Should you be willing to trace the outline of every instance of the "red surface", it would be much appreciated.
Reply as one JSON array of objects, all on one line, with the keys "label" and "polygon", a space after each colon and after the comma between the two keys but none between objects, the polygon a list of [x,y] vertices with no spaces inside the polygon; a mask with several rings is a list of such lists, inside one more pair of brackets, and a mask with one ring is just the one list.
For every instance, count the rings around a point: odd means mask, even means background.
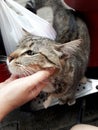
[{"label": "red surface", "polygon": [[87,12],[88,11],[93,12],[98,11],[98,0],[64,0],[68,5],[77,10],[82,11],[86,11]]},{"label": "red surface", "polygon": [[6,65],[4,64],[0,64],[0,82],[2,82],[7,79],[10,75],[10,74],[8,70]]},{"label": "red surface", "polygon": [[65,2],[76,10],[80,11],[81,13],[84,17],[88,26],[89,31],[91,40],[91,51],[90,56],[89,67],[98,67],[98,0],[92,0],[94,1],[90,0],[65,0]]}]

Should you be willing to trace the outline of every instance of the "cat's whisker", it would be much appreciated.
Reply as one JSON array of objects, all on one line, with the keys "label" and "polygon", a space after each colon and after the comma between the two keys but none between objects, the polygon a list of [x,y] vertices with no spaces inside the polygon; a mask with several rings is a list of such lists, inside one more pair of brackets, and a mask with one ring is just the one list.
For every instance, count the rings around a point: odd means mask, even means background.
[{"label": "cat's whisker", "polygon": [[21,66],[21,69],[22,67],[24,74],[25,72],[25,76],[31,75],[32,73],[32,72],[28,70],[25,66]]},{"label": "cat's whisker", "polygon": [[25,76],[29,76],[31,74],[26,70],[24,69]]},{"label": "cat's whisker", "polygon": [[28,72],[29,75],[33,74],[32,73],[32,71],[27,68],[25,68],[26,72]]},{"label": "cat's whisker", "polygon": [[23,74],[25,77],[29,75],[28,74],[25,70],[23,73]]},{"label": "cat's whisker", "polygon": [[26,76],[25,71],[22,67],[21,65],[20,70],[20,75],[22,75]]},{"label": "cat's whisker", "polygon": [[23,75],[26,76],[30,75],[26,70],[23,65],[19,64],[18,65],[20,74],[19,72],[19,75]]},{"label": "cat's whisker", "polygon": [[30,75],[24,67],[22,67],[21,70],[22,70],[22,74],[25,76],[26,76]]},{"label": "cat's whisker", "polygon": [[28,66],[27,70],[28,68],[28,70],[31,74],[35,72],[34,71],[33,68],[32,68]]},{"label": "cat's whisker", "polygon": [[34,70],[30,67],[29,66],[27,67],[23,66],[24,69],[30,74],[34,73]]}]

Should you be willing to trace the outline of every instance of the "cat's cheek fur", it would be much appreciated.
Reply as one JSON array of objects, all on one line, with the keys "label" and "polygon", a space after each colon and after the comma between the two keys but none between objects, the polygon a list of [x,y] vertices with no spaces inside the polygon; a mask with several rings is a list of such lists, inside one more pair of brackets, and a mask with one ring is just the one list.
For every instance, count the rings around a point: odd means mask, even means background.
[{"label": "cat's cheek fur", "polygon": [[15,62],[13,61],[9,62],[8,58],[6,62],[7,63],[8,69],[11,74],[16,75],[22,75],[22,72],[20,68],[19,70],[19,67],[15,65]]}]

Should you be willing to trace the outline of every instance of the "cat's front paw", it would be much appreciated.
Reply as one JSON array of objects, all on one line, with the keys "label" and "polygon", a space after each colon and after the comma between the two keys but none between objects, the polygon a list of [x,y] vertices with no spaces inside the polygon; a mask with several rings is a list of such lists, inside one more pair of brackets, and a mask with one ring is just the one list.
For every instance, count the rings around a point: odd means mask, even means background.
[{"label": "cat's front paw", "polygon": [[48,108],[50,105],[52,101],[52,96],[51,95],[46,99],[48,100],[45,100],[43,104],[44,106],[44,108]]},{"label": "cat's front paw", "polygon": [[67,104],[70,106],[75,104],[76,102],[76,100],[69,100]]},{"label": "cat's front paw", "polygon": [[74,99],[68,99],[70,100],[65,99],[67,100],[61,99],[59,101],[60,106],[61,105],[68,104],[70,106],[75,104],[76,102],[76,100]]}]

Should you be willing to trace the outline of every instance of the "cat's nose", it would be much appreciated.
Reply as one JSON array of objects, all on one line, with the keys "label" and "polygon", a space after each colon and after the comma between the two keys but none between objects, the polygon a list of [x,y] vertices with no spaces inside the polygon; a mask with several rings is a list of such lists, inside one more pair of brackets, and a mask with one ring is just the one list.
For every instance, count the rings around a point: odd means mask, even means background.
[{"label": "cat's nose", "polygon": [[11,62],[14,58],[15,57],[9,56],[8,59],[9,62]]}]

